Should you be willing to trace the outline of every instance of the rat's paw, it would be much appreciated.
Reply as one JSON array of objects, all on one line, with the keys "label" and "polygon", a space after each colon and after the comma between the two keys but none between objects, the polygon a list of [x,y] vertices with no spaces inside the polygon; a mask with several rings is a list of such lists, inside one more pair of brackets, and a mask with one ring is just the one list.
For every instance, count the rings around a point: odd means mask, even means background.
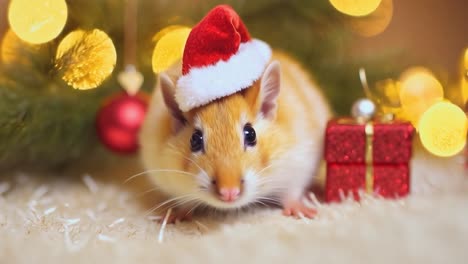
[{"label": "rat's paw", "polygon": [[292,216],[296,218],[300,218],[300,216],[303,216],[311,219],[315,217],[317,213],[317,209],[308,207],[301,201],[287,201],[283,206],[283,215],[288,216]]},{"label": "rat's paw", "polygon": [[[167,223],[170,224],[174,224],[178,221],[192,221],[192,212],[187,209],[172,209],[169,216],[168,215]],[[168,212],[167,210],[158,221],[160,223],[162,223],[164,220]]]}]

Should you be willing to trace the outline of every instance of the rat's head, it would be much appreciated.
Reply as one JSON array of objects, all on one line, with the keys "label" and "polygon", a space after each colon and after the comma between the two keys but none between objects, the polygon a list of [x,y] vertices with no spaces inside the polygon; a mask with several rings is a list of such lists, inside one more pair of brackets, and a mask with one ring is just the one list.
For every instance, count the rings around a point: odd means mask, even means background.
[{"label": "rat's head", "polygon": [[[275,137],[275,125],[277,102],[280,89],[280,68],[278,62],[273,62],[265,70],[262,77],[250,87],[242,91],[220,99],[185,113],[181,112],[174,98],[175,85],[164,73],[160,77],[160,85],[165,104],[171,115],[172,133],[162,147],[172,151],[164,151],[165,155],[179,162],[172,162],[176,168],[185,172],[173,176],[172,182],[177,176],[177,184],[172,184],[171,190],[176,196],[191,195],[197,200],[217,208],[238,208],[256,201],[265,193],[262,189],[266,181],[265,173],[269,165],[272,152],[278,142]],[[160,185],[171,184],[168,179],[159,179]]]}]

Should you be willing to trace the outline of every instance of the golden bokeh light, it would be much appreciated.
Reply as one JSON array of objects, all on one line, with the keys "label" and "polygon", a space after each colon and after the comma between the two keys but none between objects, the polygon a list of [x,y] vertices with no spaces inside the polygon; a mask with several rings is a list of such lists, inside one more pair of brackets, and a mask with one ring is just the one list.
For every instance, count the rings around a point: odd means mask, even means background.
[{"label": "golden bokeh light", "polygon": [[461,82],[462,96],[462,100],[464,104],[468,104],[468,48],[466,48],[462,59],[461,74]]},{"label": "golden bokeh light", "polygon": [[443,100],[444,96],[443,88],[441,84],[428,69],[421,67],[413,67],[405,71],[400,78],[400,101],[404,116],[416,127],[418,127],[418,122],[422,114],[435,103]]},{"label": "golden bokeh light", "polygon": [[366,16],[375,11],[381,2],[383,0],[330,0],[330,2],[334,8],[335,8],[339,11],[347,15],[354,16]]},{"label": "golden bokeh light", "polygon": [[378,7],[375,11],[368,15],[363,17],[352,17],[349,21],[349,25],[353,31],[362,36],[366,37],[370,37],[375,36],[383,32],[387,28],[391,21],[393,16],[393,0],[382,0],[381,4]]},{"label": "golden bokeh light", "polygon": [[176,62],[182,58],[185,46],[186,41],[190,33],[191,28],[178,26],[171,26],[159,31],[154,38],[157,42],[153,52],[152,61],[152,65],[154,73],[159,73],[166,70]]},{"label": "golden bokeh light", "polygon": [[422,114],[419,124],[419,132],[421,141],[424,147],[432,154],[442,157],[449,157],[455,155],[464,149],[467,140],[466,136],[468,127],[468,120],[466,114],[457,106],[447,101],[443,101],[434,104],[426,111]]},{"label": "golden bokeh light", "polygon": [[55,66],[61,75],[63,80],[76,89],[91,89],[100,85],[114,70],[117,58],[116,51],[113,43],[106,33],[97,29],[90,31],[77,30],[70,33],[61,41],[57,49]]},{"label": "golden bokeh light", "polygon": [[58,36],[65,26],[68,14],[67,7],[65,0],[43,0],[39,1],[21,0],[11,0],[8,12],[8,20],[13,31],[23,40],[33,44],[41,44],[52,40]]},{"label": "golden bokeh light", "polygon": [[400,119],[404,118],[403,112],[400,101],[400,89],[401,85],[400,82],[396,81],[392,79],[386,79],[375,82],[375,86],[375,96],[374,94],[375,99],[372,99],[378,103],[378,112],[383,115],[392,114],[396,118]]},{"label": "golden bokeh light", "polygon": [[31,65],[30,56],[24,56],[27,55],[32,54],[38,51],[39,47],[29,44],[23,41],[10,29],[5,33],[2,41],[0,49],[0,53],[1,59],[3,65],[24,65],[29,66]]}]

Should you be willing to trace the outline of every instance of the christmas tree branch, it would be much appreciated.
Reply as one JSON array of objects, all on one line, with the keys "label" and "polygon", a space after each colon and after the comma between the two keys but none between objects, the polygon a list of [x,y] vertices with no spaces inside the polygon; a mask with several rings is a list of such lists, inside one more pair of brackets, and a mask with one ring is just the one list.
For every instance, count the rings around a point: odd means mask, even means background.
[{"label": "christmas tree branch", "polygon": [[[33,46],[15,40],[7,32],[2,41],[2,64],[0,68],[0,169],[13,166],[40,165],[48,167],[63,164],[87,155],[99,144],[95,137],[94,123],[95,115],[103,99],[120,90],[115,77],[124,67],[123,56],[124,40],[123,33],[124,25],[122,1],[112,0],[93,1],[81,0],[67,1],[69,12],[67,24],[61,35],[55,40],[45,45]],[[372,68],[368,72],[376,80],[386,78],[392,74],[395,68],[387,62],[388,56],[363,60],[359,60],[349,56],[347,47],[350,37],[343,22],[343,17],[330,6],[329,1],[281,0],[235,1],[201,0],[145,1],[141,0],[138,7],[137,66],[146,78],[142,89],[151,92],[155,82],[155,77],[151,70],[151,60],[154,44],[151,40],[158,31],[168,25],[179,24],[192,26],[199,21],[206,12],[217,4],[224,3],[231,4],[240,14],[253,36],[265,40],[273,47],[287,51],[302,62],[318,81],[338,114],[347,114],[352,102],[358,97],[363,95],[358,78],[358,67]],[[95,90],[77,91],[68,86],[60,77],[61,73],[54,68],[55,53],[59,42],[70,32],[78,28],[87,29],[97,28],[106,32],[112,39],[116,47],[118,56],[117,65],[113,75]]]}]

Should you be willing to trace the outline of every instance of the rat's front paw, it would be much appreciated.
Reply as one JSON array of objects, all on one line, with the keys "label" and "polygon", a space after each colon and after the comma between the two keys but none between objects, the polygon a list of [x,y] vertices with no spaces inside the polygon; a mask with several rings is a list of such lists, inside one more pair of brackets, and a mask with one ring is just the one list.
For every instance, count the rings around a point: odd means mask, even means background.
[{"label": "rat's front paw", "polygon": [[292,216],[298,218],[302,216],[309,218],[314,218],[317,213],[316,209],[314,208],[307,207],[303,202],[298,200],[293,200],[295,201],[288,201],[284,203],[283,208],[283,215],[288,216]]}]

